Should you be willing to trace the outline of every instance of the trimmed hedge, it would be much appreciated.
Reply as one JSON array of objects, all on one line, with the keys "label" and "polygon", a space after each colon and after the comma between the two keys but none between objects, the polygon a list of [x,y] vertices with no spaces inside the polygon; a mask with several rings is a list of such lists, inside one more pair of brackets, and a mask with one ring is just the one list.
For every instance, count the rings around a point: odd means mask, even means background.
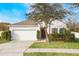
[{"label": "trimmed hedge", "polygon": [[11,38],[11,31],[7,30],[8,31],[3,31],[1,34],[1,39],[9,40],[10,42]]}]

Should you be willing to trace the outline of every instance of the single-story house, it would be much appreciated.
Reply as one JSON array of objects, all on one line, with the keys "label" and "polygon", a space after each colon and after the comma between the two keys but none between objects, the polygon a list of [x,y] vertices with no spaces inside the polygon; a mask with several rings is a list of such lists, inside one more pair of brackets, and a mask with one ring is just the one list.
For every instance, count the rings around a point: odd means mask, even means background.
[{"label": "single-story house", "polygon": [[46,29],[45,24],[42,20],[42,22],[36,22],[30,19],[31,20],[27,20],[13,24],[10,26],[11,33],[12,39],[17,40],[37,40],[37,30],[41,31],[41,38],[46,38],[46,31],[44,30],[47,30],[48,35],[49,33],[58,32],[59,34],[59,30],[62,28],[67,28],[66,24],[58,20],[55,20],[50,23],[50,27],[48,23],[48,27]]}]

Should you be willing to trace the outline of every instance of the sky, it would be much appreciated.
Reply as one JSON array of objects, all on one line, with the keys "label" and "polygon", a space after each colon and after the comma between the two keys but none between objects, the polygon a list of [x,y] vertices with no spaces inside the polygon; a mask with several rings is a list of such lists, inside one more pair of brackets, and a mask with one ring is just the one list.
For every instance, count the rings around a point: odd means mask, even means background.
[{"label": "sky", "polygon": [[[28,13],[30,10],[30,4],[22,3],[0,3],[0,22],[6,22],[15,23],[25,20],[27,20],[28,17],[24,14]],[[78,21],[79,15],[79,10],[77,9],[70,9],[68,5],[66,4],[64,4],[64,8],[66,8],[70,11],[75,12],[77,14],[72,18],[76,18]]]},{"label": "sky", "polygon": [[25,16],[26,12],[30,11],[29,10],[29,4],[15,3],[0,3],[0,22],[6,22],[15,23],[20,21],[25,20],[27,19],[26,14]]}]

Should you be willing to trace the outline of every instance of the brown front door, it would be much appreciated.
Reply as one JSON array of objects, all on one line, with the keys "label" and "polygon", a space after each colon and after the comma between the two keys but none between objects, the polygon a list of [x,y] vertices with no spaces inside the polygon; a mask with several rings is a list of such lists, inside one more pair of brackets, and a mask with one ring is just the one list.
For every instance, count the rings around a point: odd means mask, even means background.
[{"label": "brown front door", "polygon": [[45,28],[41,28],[41,39],[45,39],[46,37],[46,35]]}]

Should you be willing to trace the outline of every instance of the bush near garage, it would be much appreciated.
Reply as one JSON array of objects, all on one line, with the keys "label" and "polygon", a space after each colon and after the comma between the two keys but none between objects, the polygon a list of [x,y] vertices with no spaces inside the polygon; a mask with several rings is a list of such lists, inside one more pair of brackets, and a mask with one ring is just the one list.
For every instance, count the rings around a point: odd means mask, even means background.
[{"label": "bush near garage", "polygon": [[11,31],[7,30],[5,32],[4,30],[1,34],[1,39],[3,39],[11,41]]},{"label": "bush near garage", "polygon": [[40,40],[40,32],[41,31],[37,30],[37,39]]}]

